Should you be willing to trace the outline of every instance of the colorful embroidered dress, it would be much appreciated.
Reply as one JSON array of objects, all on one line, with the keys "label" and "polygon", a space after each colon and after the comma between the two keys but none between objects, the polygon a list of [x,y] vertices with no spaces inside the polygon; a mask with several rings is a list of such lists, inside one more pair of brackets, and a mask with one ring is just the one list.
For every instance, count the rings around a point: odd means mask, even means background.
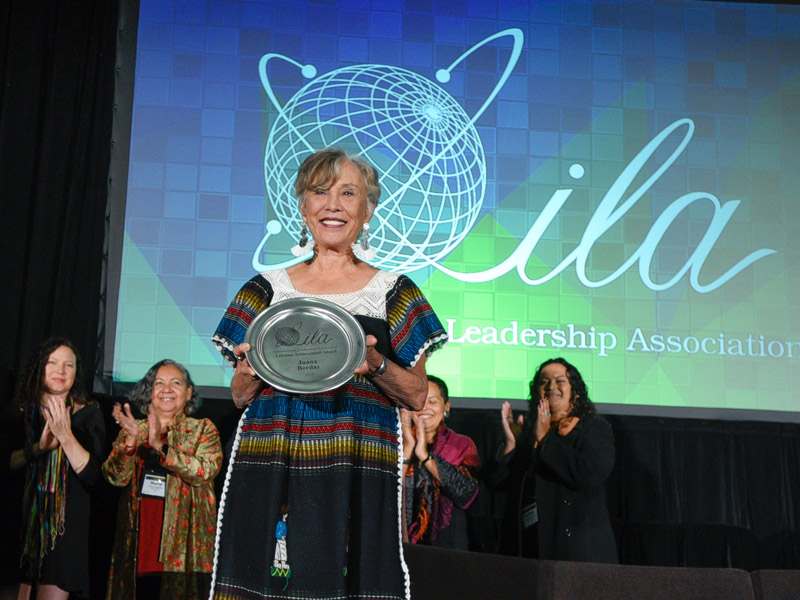
[{"label": "colorful embroidered dress", "polygon": [[[267,386],[243,414],[237,432],[220,505],[212,596],[218,599],[332,599],[387,600],[409,598],[408,574],[402,556],[399,510],[401,500],[399,415],[397,409],[367,377],[356,376],[332,392],[293,395]],[[430,353],[446,341],[446,333],[419,289],[406,277],[379,271],[365,287],[356,293],[319,296],[342,306],[358,318],[367,333],[378,337],[377,350],[404,368],[414,366],[424,353]],[[243,341],[248,323],[272,302],[306,295],[295,291],[285,271],[271,271],[254,277],[240,290],[226,312],[212,340],[232,364],[236,364],[231,349]]]}]

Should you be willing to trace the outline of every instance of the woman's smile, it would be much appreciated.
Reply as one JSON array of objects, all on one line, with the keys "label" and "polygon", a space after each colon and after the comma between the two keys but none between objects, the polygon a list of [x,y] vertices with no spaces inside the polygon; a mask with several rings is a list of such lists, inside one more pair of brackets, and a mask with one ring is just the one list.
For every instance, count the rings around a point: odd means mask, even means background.
[{"label": "woman's smile", "polygon": [[338,177],[334,182],[320,183],[318,187],[313,187],[306,192],[301,212],[314,239],[316,245],[339,250],[349,251],[351,244],[357,241],[363,225],[372,216],[368,207],[366,189],[363,176],[357,166],[350,162],[344,162],[340,167]]}]

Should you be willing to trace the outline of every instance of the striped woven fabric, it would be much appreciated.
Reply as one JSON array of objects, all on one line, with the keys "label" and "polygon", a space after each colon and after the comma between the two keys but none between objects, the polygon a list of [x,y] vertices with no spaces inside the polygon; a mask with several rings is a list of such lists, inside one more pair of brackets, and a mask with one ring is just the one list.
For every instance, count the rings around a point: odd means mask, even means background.
[{"label": "striped woven fabric", "polygon": [[[292,395],[267,386],[243,414],[235,440],[221,500],[212,596],[225,599],[302,598],[399,600],[410,597],[408,575],[401,555],[399,422],[397,409],[367,377],[355,376],[339,388],[325,393]],[[414,366],[423,354],[439,348],[446,340],[445,331],[422,293],[407,277],[384,273],[355,295],[322,296],[350,310],[363,305],[368,316],[387,327],[392,360],[404,367]],[[248,281],[232,301],[212,340],[232,363],[232,348],[243,341],[247,326],[269,303],[297,296],[284,272],[267,272]],[[377,320],[375,306],[382,306]]]}]

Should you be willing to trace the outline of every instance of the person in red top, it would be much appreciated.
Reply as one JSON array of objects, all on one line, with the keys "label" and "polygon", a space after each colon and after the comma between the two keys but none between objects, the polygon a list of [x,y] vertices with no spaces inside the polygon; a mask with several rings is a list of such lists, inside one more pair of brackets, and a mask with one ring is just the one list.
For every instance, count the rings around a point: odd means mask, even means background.
[{"label": "person in red top", "polygon": [[136,420],[129,404],[115,405],[112,414],[122,428],[102,469],[106,479],[113,485],[127,488],[120,499],[116,534],[107,591],[108,600],[141,598],[190,599],[207,597],[210,586],[216,518],[216,501],[212,481],[221,468],[223,454],[217,429],[209,419],[197,419],[186,416],[196,409],[198,400],[189,372],[179,363],[166,359],[154,365],[130,393],[130,399],[148,418]]}]

